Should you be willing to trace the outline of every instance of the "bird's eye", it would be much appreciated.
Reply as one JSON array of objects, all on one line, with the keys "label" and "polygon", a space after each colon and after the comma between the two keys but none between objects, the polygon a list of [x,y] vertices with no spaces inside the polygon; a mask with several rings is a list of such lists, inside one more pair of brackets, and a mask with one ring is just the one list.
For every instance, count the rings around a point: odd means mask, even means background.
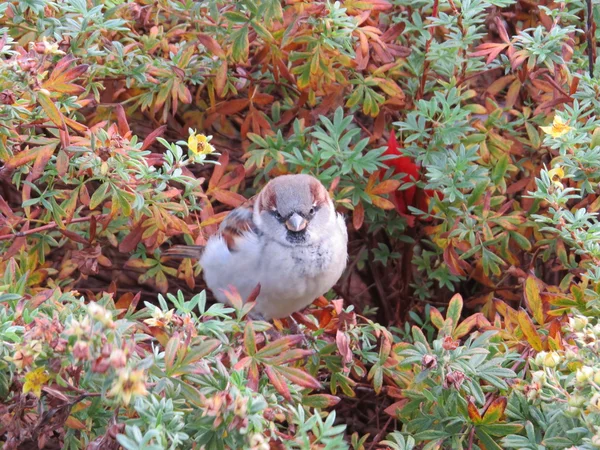
[{"label": "bird's eye", "polygon": [[309,213],[312,217],[315,214],[316,210],[314,207],[310,209]]},{"label": "bird's eye", "polygon": [[278,211],[274,209],[275,210],[271,210],[271,214],[278,220],[282,220],[283,219],[279,212]]}]

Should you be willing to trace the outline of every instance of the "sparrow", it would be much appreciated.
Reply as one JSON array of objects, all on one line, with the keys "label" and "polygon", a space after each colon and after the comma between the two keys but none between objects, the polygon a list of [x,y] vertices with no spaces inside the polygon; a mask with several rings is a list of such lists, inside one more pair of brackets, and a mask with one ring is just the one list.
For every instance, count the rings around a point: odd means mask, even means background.
[{"label": "sparrow", "polygon": [[241,206],[231,211],[221,224],[217,233],[209,238],[205,246],[172,246],[165,254],[169,256],[199,259],[206,285],[221,303],[229,303],[224,292],[234,286],[243,299],[247,299],[260,284],[260,290],[250,316],[264,320],[283,318],[303,309],[332,288],[342,275],[347,263],[347,230],[343,216],[335,211],[334,205],[327,191],[320,181],[309,175],[282,175],[273,179],[254,197]]}]

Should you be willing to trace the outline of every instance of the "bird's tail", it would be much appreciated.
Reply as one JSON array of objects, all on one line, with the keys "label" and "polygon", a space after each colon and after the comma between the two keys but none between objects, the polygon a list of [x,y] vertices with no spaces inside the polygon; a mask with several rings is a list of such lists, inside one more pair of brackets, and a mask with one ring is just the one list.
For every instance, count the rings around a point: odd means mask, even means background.
[{"label": "bird's tail", "polygon": [[204,246],[196,245],[174,245],[161,254],[163,256],[182,259],[185,258],[200,259],[202,255],[204,250]]}]

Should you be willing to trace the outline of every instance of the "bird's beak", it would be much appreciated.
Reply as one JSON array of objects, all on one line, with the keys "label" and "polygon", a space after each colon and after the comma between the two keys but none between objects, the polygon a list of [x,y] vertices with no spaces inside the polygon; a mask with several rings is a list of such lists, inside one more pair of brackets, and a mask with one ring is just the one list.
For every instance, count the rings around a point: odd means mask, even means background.
[{"label": "bird's beak", "polygon": [[294,212],[291,217],[285,222],[287,229],[294,232],[298,232],[304,230],[307,225],[307,220],[298,214]]}]

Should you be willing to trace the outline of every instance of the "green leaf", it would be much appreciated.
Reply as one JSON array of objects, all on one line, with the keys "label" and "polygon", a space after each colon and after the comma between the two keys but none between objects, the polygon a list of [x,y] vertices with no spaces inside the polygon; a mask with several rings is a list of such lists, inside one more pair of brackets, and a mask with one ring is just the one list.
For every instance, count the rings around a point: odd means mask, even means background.
[{"label": "green leaf", "polygon": [[463,306],[463,302],[462,298],[460,294],[455,294],[452,298],[449,303],[447,312],[445,317],[452,319],[453,329],[455,329],[459,323],[462,310]]},{"label": "green leaf", "polygon": [[509,157],[505,154],[498,159],[492,170],[491,178],[494,184],[498,185],[503,179],[506,173],[509,163]]},{"label": "green leaf", "polygon": [[169,340],[165,348],[165,365],[167,374],[171,375],[171,371],[174,365],[175,360],[180,341],[180,336],[176,332]]},{"label": "green leaf", "polygon": [[302,403],[305,406],[321,409],[329,408],[335,406],[341,399],[336,396],[325,394],[317,394],[311,395],[303,396]]},{"label": "green leaf", "polygon": [[499,446],[491,436],[481,429],[481,427],[476,427],[476,434],[477,436],[485,446],[487,450],[502,450],[502,447]]},{"label": "green leaf", "polygon": [[249,43],[248,36],[249,30],[248,25],[246,25],[239,29],[238,29],[231,33],[231,37],[233,41],[232,50],[232,56],[234,61],[242,63],[246,62],[248,58],[249,48]]},{"label": "green leaf", "polygon": [[90,200],[90,206],[89,204],[90,209],[94,209],[106,198],[108,189],[109,189],[110,185],[110,183],[106,182],[103,184],[95,191]]},{"label": "green leaf", "polygon": [[227,18],[230,22],[242,24],[245,24],[249,22],[249,18],[243,14],[239,12],[235,11],[228,11],[223,14],[223,16]]},{"label": "green leaf", "polygon": [[246,351],[249,356],[253,356],[257,353],[256,336],[253,328],[252,321],[247,321],[244,332],[244,347]]}]

